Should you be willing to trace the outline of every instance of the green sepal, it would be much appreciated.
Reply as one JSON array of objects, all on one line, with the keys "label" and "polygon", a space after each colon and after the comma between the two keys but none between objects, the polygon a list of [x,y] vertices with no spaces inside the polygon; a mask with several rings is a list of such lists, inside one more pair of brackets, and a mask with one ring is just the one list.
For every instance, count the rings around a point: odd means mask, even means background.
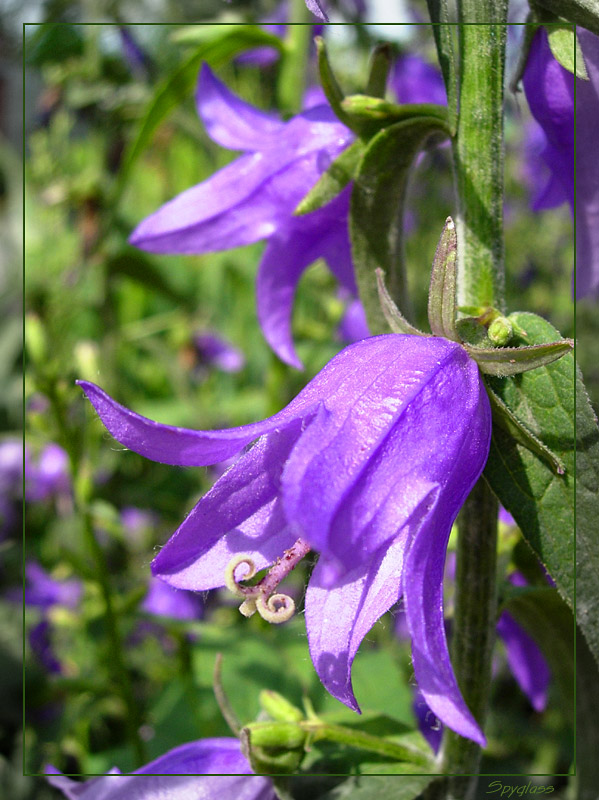
[{"label": "green sepal", "polygon": [[575,31],[571,25],[550,25],[546,28],[548,36],[548,40],[552,55],[559,63],[566,70],[580,79],[585,80],[589,80],[589,78],[580,44]]},{"label": "green sepal", "polygon": [[350,120],[342,107],[342,103],[344,96],[335,76],[329,61],[324,39],[320,36],[316,36],[314,40],[316,46],[318,67],[321,84],[326,97],[333,111],[341,122],[351,128]]},{"label": "green sepal", "polygon": [[293,213],[298,216],[310,213],[326,205],[346,187],[356,176],[365,147],[364,142],[360,139],[356,139],[350,146],[343,150],[299,203]]},{"label": "green sepal", "polygon": [[387,332],[387,324],[379,303],[375,270],[380,267],[390,279],[390,291],[400,307],[404,306],[402,292],[405,281],[401,262],[403,255],[403,230],[402,217],[410,169],[417,154],[432,134],[445,130],[444,124],[436,117],[415,117],[394,124],[379,132],[367,145],[352,190],[349,225],[353,259],[359,292],[371,332],[375,334]]},{"label": "green sepal", "polygon": [[565,467],[562,461],[546,446],[516,416],[490,386],[486,385],[491,407],[494,425],[498,425],[511,435],[515,441],[528,449],[548,464],[555,474],[564,475]]},{"label": "green sepal", "polygon": [[[278,722],[268,722],[266,723],[252,723],[241,730],[239,736],[242,753],[249,762],[254,772],[258,774],[275,774],[284,775],[296,772],[304,756],[304,744],[306,737],[305,733],[295,724]],[[301,742],[292,746],[291,742]],[[266,742],[265,746],[258,742]]]},{"label": "green sepal", "polygon": [[384,273],[382,269],[378,268],[375,271],[378,291],[381,309],[390,328],[393,333],[425,336],[426,334],[408,322],[399,310],[390,295],[386,287]]},{"label": "green sepal", "polygon": [[366,92],[370,96],[383,98],[385,96],[387,80],[392,61],[392,46],[388,43],[380,43],[375,47],[370,61],[369,70],[369,75],[367,83]]},{"label": "green sepal", "polygon": [[436,249],[432,267],[428,303],[428,317],[430,326],[434,335],[444,337],[452,341],[459,341],[456,328],[456,304],[457,268],[457,240],[455,224],[452,219],[448,216]]},{"label": "green sepal", "polygon": [[370,138],[382,129],[398,122],[421,117],[433,117],[439,121],[439,139],[447,138],[450,134],[446,107],[435,104],[407,104],[399,105],[380,98],[362,94],[356,94],[345,97],[341,102],[341,107],[346,117],[347,123],[357,134],[364,138]]},{"label": "green sepal", "polygon": [[562,357],[571,351],[575,342],[569,338],[550,343],[511,348],[483,348],[464,343],[464,347],[468,353],[477,363],[483,373],[497,377],[506,377],[515,375],[545,366]]}]

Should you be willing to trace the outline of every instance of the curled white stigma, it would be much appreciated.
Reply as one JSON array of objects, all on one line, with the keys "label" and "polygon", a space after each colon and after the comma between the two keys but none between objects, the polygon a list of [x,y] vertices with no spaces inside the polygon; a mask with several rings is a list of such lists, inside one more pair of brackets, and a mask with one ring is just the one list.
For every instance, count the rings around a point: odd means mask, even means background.
[{"label": "curled white stigma", "polygon": [[255,607],[262,618],[271,623],[278,624],[288,621],[295,614],[295,604],[292,598],[284,594],[278,593],[266,598],[264,594],[259,594],[255,599]]},{"label": "curled white stigma", "polygon": [[239,554],[232,559],[227,566],[225,572],[225,585],[235,596],[242,597],[250,596],[253,594],[252,587],[244,587],[240,586],[236,577],[235,573],[238,567],[242,565],[247,565],[247,572],[241,578],[241,580],[247,580],[252,578],[256,573],[256,568],[254,563],[250,556],[246,554]]}]

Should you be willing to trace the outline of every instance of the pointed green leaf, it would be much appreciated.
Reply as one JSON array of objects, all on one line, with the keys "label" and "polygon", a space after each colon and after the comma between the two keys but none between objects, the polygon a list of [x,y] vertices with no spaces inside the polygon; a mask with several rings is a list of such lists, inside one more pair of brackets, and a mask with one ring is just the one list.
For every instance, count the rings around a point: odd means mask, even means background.
[{"label": "pointed green leaf", "polygon": [[358,288],[372,334],[387,332],[388,328],[379,303],[375,270],[380,267],[388,277],[392,294],[402,307],[401,286],[404,278],[401,264],[403,243],[403,207],[410,169],[415,157],[431,135],[445,131],[444,124],[434,117],[418,117],[394,124],[377,134],[368,144],[354,183],[350,207],[350,235]]},{"label": "pointed green leaf", "polygon": [[220,29],[220,35],[216,38],[211,36],[197,47],[179,68],[170,73],[168,78],[158,85],[134,138],[127,146],[122,162],[117,182],[113,203],[117,202],[125,186],[134,164],[150,143],[157,128],[175,108],[188,98],[194,88],[201,63],[205,61],[213,67],[223,64],[237,54],[251,47],[268,45],[280,50],[282,42],[275,36],[264,31],[257,26],[245,25],[230,25]]},{"label": "pointed green leaf", "polygon": [[345,188],[345,187],[356,175],[365,146],[362,140],[357,139],[336,158],[316,183],[299,203],[294,212],[295,215],[303,215],[319,209],[328,203]]},{"label": "pointed green leaf", "polygon": [[[599,661],[599,538],[596,533],[596,506],[599,489],[599,430],[579,373],[575,371],[574,356],[570,353],[559,360],[511,379],[488,378],[489,384],[518,419],[563,462],[566,471],[563,476],[556,475],[540,457],[517,442],[512,435],[500,426],[494,428],[489,457],[484,474],[500,501],[514,517],[525,538],[554,579],[561,595],[572,608],[576,603],[576,619],[593,653]],[[531,313],[517,313],[512,317],[527,332],[529,342],[540,343],[555,340],[559,334],[550,323]],[[574,541],[576,529],[576,591],[574,575]]]},{"label": "pointed green leaf", "polygon": [[428,302],[428,317],[432,332],[436,335],[445,337],[453,341],[458,341],[456,329],[456,314],[457,239],[454,221],[449,217],[446,222],[437,247],[433,261]]},{"label": "pointed green leaf", "polygon": [[406,334],[424,336],[425,334],[417,328],[411,325],[400,312],[387,290],[385,283],[383,271],[380,268],[375,270],[380,303],[382,311],[392,332],[400,334]]},{"label": "pointed green leaf", "polygon": [[499,377],[508,377],[539,368],[560,359],[573,348],[574,342],[570,338],[549,343],[512,348],[483,348],[464,344],[465,349],[476,362],[483,373]]},{"label": "pointed green leaf", "polygon": [[564,475],[565,467],[558,457],[535,436],[513,413],[509,408],[493,390],[488,388],[488,394],[493,416],[493,423],[505,429],[514,438],[517,443],[522,445],[537,455],[558,475]]},{"label": "pointed green leaf", "polygon": [[[354,128],[367,135],[373,135],[383,127],[412,118],[427,116],[438,118],[443,125],[448,126],[447,110],[445,106],[434,104],[395,104],[384,99],[363,94],[356,94],[345,97],[341,102],[341,107]],[[445,133],[449,136],[449,128],[446,127]]]},{"label": "pointed green leaf", "polygon": [[547,29],[549,45],[553,56],[560,64],[565,69],[580,79],[588,80],[589,79],[579,41],[572,26],[548,26]]}]

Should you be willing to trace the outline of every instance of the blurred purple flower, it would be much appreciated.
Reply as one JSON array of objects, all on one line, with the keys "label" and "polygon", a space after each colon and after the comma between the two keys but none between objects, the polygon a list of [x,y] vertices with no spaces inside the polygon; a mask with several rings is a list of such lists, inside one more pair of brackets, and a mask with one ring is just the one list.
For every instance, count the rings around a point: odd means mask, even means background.
[{"label": "blurred purple flower", "polygon": [[130,28],[123,26],[119,26],[118,29],[121,41],[123,55],[127,63],[133,74],[139,77],[145,78],[149,77],[152,64],[146,52],[139,45]]},{"label": "blurred purple flower", "polygon": [[184,620],[197,620],[203,616],[203,603],[201,597],[193,592],[177,589],[158,578],[151,576],[148,592],[141,605],[142,610],[152,615]]},{"label": "blurred purple flower", "polygon": [[65,496],[70,494],[70,481],[68,456],[65,450],[55,443],[50,443],[43,448],[36,461],[32,460],[26,463],[25,482],[26,499],[30,502],[42,502],[53,496]]},{"label": "blurred purple flower", "polygon": [[[524,89],[532,114],[540,125],[546,138],[546,144],[542,155],[552,174],[545,190],[536,197],[536,208],[546,208],[568,200],[573,215],[576,201],[576,298],[598,293],[599,287],[599,161],[596,154],[596,132],[599,109],[599,37],[582,28],[576,29],[590,80],[577,79],[554,59],[550,49],[546,29],[540,28],[534,37],[523,78]],[[574,96],[576,95],[576,121],[574,109]]]},{"label": "blurred purple flower", "polygon": [[120,513],[120,520],[127,535],[132,535],[135,539],[140,538],[144,531],[153,527],[157,522],[157,515],[152,511],[138,508],[134,506],[125,506]]},{"label": "blurred purple flower", "polygon": [[83,591],[83,586],[80,580],[75,578],[60,580],[53,578],[37,562],[31,561],[26,564],[25,570],[26,584],[24,591],[24,600],[26,605],[38,607],[45,611],[55,606],[61,606],[66,608],[75,609],[79,605]]},{"label": "blurred purple flower", "polygon": [[414,669],[424,698],[441,720],[463,735],[484,744],[484,737],[461,697],[449,659],[443,621],[442,581],[447,543],[453,521],[487,460],[491,427],[489,403],[478,369],[460,346],[441,338],[426,338],[391,334],[366,339],[342,350],[284,410],[261,422],[227,430],[195,431],[155,423],[120,406],[95,385],[79,382],[107,428],[123,445],[151,459],[169,464],[201,466],[220,461],[262,436],[199,502],[151,564],[154,573],[178,588],[204,590],[230,584],[225,575],[244,561],[258,569],[274,565],[255,593],[255,606],[266,605],[278,583],[311,547],[321,552],[306,593],[306,620],[310,650],[317,673],[329,692],[352,709],[359,710],[351,685],[351,664],[362,640],[374,623],[403,595],[411,638]]},{"label": "blurred purple flower", "polygon": [[24,468],[29,462],[29,450],[25,446],[21,439],[6,439],[0,443],[0,495],[15,497],[22,486]]},{"label": "blurred purple flower", "polygon": [[50,672],[61,673],[61,664],[53,652],[51,640],[52,627],[47,613],[53,608],[60,607],[74,609],[79,605],[83,591],[83,585],[81,581],[75,578],[63,580],[52,578],[37,562],[29,561],[25,567],[26,586],[10,589],[5,596],[8,601],[19,603],[24,602],[26,607],[38,607],[42,613],[42,619],[29,630],[28,638],[33,652],[45,669]]},{"label": "blurred purple flower", "polygon": [[390,86],[396,95],[399,102],[405,104],[432,103],[442,105],[447,105],[446,91],[442,76],[438,68],[424,61],[420,56],[413,54],[408,54],[399,57],[394,63],[389,80]]},{"label": "blurred purple flower", "polygon": [[46,766],[45,773],[50,784],[61,791],[68,800],[199,800],[203,798],[218,798],[222,800],[277,800],[271,781],[267,778],[254,775],[249,764],[241,752],[239,741],[232,738],[215,738],[191,742],[173,749],[129,775],[122,775],[116,767],[106,775],[82,782],[72,780],[63,775],[51,765]]},{"label": "blurred purple flower", "polygon": [[295,207],[339,153],[353,141],[353,134],[338,121],[328,105],[315,106],[285,122],[249,105],[231,93],[204,64],[201,70],[196,98],[198,111],[211,138],[223,147],[245,151],[243,155],[202,183],[182,193],[138,225],[130,239],[132,244],[150,252],[196,254],[228,249],[264,239],[269,239],[259,269],[257,284],[258,317],[267,341],[283,361],[301,368],[293,346],[290,322],[294,291],[304,270],[318,258],[324,258],[341,284],[356,293],[347,227],[349,189],[345,190],[327,206],[303,217],[292,217]]},{"label": "blurred purple flower", "polygon": [[206,331],[202,333],[197,333],[193,338],[194,347],[201,365],[212,366],[223,371],[232,373],[240,371],[245,366],[245,356],[241,351],[223,338],[215,333]]}]

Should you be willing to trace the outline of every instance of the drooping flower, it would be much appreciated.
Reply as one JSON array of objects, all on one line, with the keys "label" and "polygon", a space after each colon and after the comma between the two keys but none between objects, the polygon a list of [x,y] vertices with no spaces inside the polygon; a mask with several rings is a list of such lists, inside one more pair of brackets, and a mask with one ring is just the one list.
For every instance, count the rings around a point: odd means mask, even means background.
[{"label": "drooping flower", "polygon": [[354,135],[338,121],[328,105],[312,107],[286,122],[253,107],[231,93],[204,64],[200,74],[196,97],[198,112],[211,138],[223,147],[243,151],[243,155],[202,183],[180,194],[138,225],[129,239],[136,247],[155,253],[198,254],[228,249],[265,239],[269,240],[257,276],[257,300],[259,320],[267,340],[275,352],[287,363],[302,367],[292,344],[290,321],[294,291],[304,270],[319,257],[324,259],[338,280],[352,292],[356,292],[347,226],[349,188],[325,207],[302,217],[292,217],[295,207],[339,153],[351,143]]},{"label": "drooping flower", "polygon": [[241,752],[238,739],[229,738],[214,738],[187,743],[171,750],[129,775],[123,775],[117,767],[105,775],[83,782],[73,780],[63,775],[49,764],[45,770],[48,782],[63,793],[68,800],[199,800],[203,798],[218,798],[222,800],[277,800],[270,778],[254,775],[249,764]]},{"label": "drooping flower", "polygon": [[[227,430],[195,431],[162,425],[127,410],[90,382],[80,384],[111,434],[125,446],[155,461],[186,466],[202,466],[222,460],[261,437],[200,501],[151,564],[153,573],[178,588],[202,590],[228,585],[244,596],[243,612],[258,611],[275,622],[288,617],[288,597],[273,593],[278,583],[311,548],[321,553],[306,593],[306,620],[311,656],[318,675],[329,692],[352,709],[359,710],[351,685],[351,666],[361,641],[375,622],[403,596],[411,639],[414,670],[425,700],[437,716],[462,735],[484,744],[484,737],[461,696],[449,659],[443,621],[442,581],[447,542],[454,519],[487,460],[491,428],[489,401],[477,367],[461,346],[442,338],[391,334],[369,338],[344,348],[283,411],[261,422]],[[248,570],[274,566],[256,587],[241,587],[235,569],[245,563]]]},{"label": "drooping flower", "polygon": [[547,208],[567,201],[575,218],[576,232],[576,294],[579,298],[599,291],[599,161],[596,156],[596,123],[599,112],[599,37],[584,29],[576,29],[590,80],[578,79],[560,65],[551,52],[546,31],[541,27],[534,36],[523,78],[523,85],[532,114],[540,125],[546,138],[543,157],[552,174],[549,183],[536,199],[536,208]]}]

